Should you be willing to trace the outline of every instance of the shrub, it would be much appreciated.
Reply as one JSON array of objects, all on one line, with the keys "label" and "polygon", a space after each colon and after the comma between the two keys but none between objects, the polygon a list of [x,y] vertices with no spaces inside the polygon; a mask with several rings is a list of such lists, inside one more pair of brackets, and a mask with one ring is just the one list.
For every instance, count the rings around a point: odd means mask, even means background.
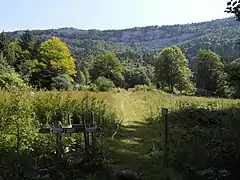
[{"label": "shrub", "polygon": [[[239,137],[240,123],[239,119],[240,109],[236,108],[238,104],[228,104],[228,101],[212,99],[204,99],[196,98],[191,100],[188,98],[182,99],[176,102],[177,106],[175,108],[171,108],[168,118],[169,140],[167,166],[173,168],[178,168],[175,170],[186,170],[186,172],[190,170],[199,173],[214,168],[219,172],[221,168],[225,168],[233,174],[237,173],[234,168],[240,163],[240,148],[239,144],[240,142]],[[156,109],[156,113],[151,114],[152,118],[149,118],[154,129],[157,125],[157,129],[152,130],[157,134],[161,134],[157,147],[164,147],[164,121],[159,109]],[[163,152],[163,148],[159,148],[159,152]],[[159,120],[161,120],[159,125]]]},{"label": "shrub", "polygon": [[0,87],[18,87],[20,88],[26,86],[24,82],[16,72],[12,72],[10,73],[6,73],[0,74]]},{"label": "shrub", "polygon": [[135,85],[134,88],[136,91],[149,91],[153,89],[147,85]]},{"label": "shrub", "polygon": [[71,77],[65,74],[61,74],[63,75],[58,75],[57,77],[53,77],[52,80],[51,88],[53,89],[62,90],[68,90],[72,89]]},{"label": "shrub", "polygon": [[104,77],[98,77],[95,82],[95,83],[97,86],[99,91],[111,91],[114,87],[115,89],[115,87],[114,83],[110,80]]},{"label": "shrub", "polygon": [[88,89],[90,91],[94,92],[98,92],[99,90],[98,91],[98,86],[96,84],[92,83],[91,83]]}]

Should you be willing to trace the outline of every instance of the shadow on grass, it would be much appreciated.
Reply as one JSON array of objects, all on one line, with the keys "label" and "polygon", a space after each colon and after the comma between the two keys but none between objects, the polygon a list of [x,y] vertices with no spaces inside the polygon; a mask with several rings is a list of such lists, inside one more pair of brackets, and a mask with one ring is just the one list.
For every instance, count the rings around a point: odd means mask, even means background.
[{"label": "shadow on grass", "polygon": [[171,168],[162,168],[162,160],[160,157],[162,156],[162,152],[158,150],[161,148],[156,146],[159,144],[161,134],[158,135],[159,130],[161,125],[157,122],[155,123],[137,122],[131,122],[131,125],[126,125],[121,127],[116,135],[113,139],[109,140],[110,151],[113,161],[111,167],[117,171],[125,170],[129,170],[135,172],[143,179],[160,179],[158,180],[165,179],[179,179],[178,174],[174,173]]},{"label": "shadow on grass", "polygon": [[[188,107],[169,113],[169,150],[168,157],[163,166],[163,139],[164,127],[161,115],[150,121],[142,122],[131,122],[131,124],[120,127],[117,134],[112,138],[104,137],[105,154],[107,159],[111,160],[110,165],[111,169],[117,172],[124,170],[130,170],[137,173],[144,180],[150,180],[154,179],[159,180],[171,179],[178,180],[191,180],[215,178],[223,180],[234,180],[239,179],[240,159],[240,108],[232,108],[217,110],[201,109]],[[34,164],[36,163],[34,158],[29,158],[27,151],[22,153],[19,162],[23,162],[20,167],[12,154],[7,152],[1,152],[0,157],[1,162],[0,173],[10,174],[12,173],[24,177],[21,174],[23,169],[28,169],[33,177],[35,172]],[[44,166],[40,169],[46,169],[56,174],[59,179],[79,179],[83,173],[79,173],[80,167],[72,168],[64,165],[64,161],[62,161],[58,170],[58,163],[53,163],[55,159],[48,157],[40,157],[41,163]],[[90,168],[89,174],[96,174],[83,179],[110,180],[114,177],[110,175],[108,169],[100,168],[99,170],[95,168]],[[4,162],[4,158],[10,160],[12,156],[12,163]],[[16,179],[15,176],[8,176],[8,179]],[[54,171],[51,167],[57,165]],[[15,167],[8,167],[12,164]],[[59,173],[61,174],[57,174],[56,169]],[[12,168],[14,171],[10,171]]]},{"label": "shadow on grass", "polygon": [[239,179],[240,175],[240,108],[231,108],[218,110],[214,109],[201,109],[189,107],[169,113],[168,121],[169,127],[169,140],[168,138],[169,150],[167,159],[163,164],[164,155],[163,151],[164,139],[164,123],[161,116],[149,123],[141,122],[134,122],[130,125],[122,126],[113,140],[109,140],[110,152],[113,160],[112,165],[116,170],[129,169],[136,172],[144,179],[177,179],[200,180],[209,179],[232,180]]},{"label": "shadow on grass", "polygon": [[210,179],[208,178],[225,180],[227,179],[232,180],[239,179],[240,175],[239,171],[240,165],[240,109],[239,107],[223,109],[207,109],[191,107],[187,107],[174,112],[170,112],[169,117],[169,159],[168,166],[180,171],[185,170],[188,175],[187,179],[198,179]]}]

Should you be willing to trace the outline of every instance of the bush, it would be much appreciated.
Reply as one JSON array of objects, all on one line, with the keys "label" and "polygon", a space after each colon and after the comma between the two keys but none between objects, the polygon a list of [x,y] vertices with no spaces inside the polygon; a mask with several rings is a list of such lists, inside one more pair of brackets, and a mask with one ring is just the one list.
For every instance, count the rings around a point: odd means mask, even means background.
[{"label": "bush", "polygon": [[[191,100],[187,99],[176,102],[177,106],[171,109],[168,116],[169,142],[168,148],[169,150],[166,165],[177,170],[183,170],[187,173],[190,170],[199,175],[196,176],[201,176],[204,171],[214,169],[215,172],[220,172],[222,168],[226,168],[230,172],[235,175],[238,173],[237,169],[240,162],[240,148],[239,144],[240,142],[239,138],[240,124],[239,118],[240,110],[237,103],[235,105],[226,103],[222,100],[210,99],[206,100],[200,99]],[[164,121],[160,110],[156,108],[156,113],[152,114],[151,123],[154,129],[157,125],[156,134],[163,134],[158,141],[158,147],[164,147]],[[160,153],[164,151],[164,148],[159,148]],[[196,178],[190,177],[193,179],[198,179]],[[158,158],[164,158],[163,156]],[[159,120],[161,120],[159,125]]]},{"label": "bush", "polygon": [[56,77],[53,77],[52,80],[51,88],[53,89],[62,90],[68,90],[72,89],[73,86],[72,85],[70,76],[66,75],[67,74],[63,74]]},{"label": "bush", "polygon": [[98,77],[95,82],[96,85],[99,91],[111,91],[114,87],[115,89],[115,87],[114,83],[110,80],[104,77]]},{"label": "bush", "polygon": [[0,74],[0,87],[16,87],[21,88],[26,86],[24,82],[16,72],[11,72],[13,73],[6,73]]},{"label": "bush", "polygon": [[78,91],[88,91],[90,89],[90,85],[79,84],[75,84],[73,88],[73,90]]},{"label": "bush", "polygon": [[153,89],[147,85],[135,85],[134,87],[135,91],[149,91]]}]

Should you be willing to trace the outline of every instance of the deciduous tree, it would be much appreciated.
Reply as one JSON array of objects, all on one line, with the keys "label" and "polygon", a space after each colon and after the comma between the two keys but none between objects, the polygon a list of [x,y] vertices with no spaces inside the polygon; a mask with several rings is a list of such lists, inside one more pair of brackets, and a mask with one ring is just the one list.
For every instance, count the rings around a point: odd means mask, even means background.
[{"label": "deciduous tree", "polygon": [[[39,87],[46,87],[50,89],[53,79],[54,78],[61,75],[64,75],[64,77],[70,77],[67,79],[71,82],[73,82],[73,77],[75,77],[76,73],[75,60],[71,55],[71,54],[66,44],[62,42],[59,38],[55,37],[52,37],[42,44],[40,50],[40,57],[37,66],[36,70],[33,74],[32,76],[31,83],[38,86]],[[63,79],[61,78],[56,78],[59,79]],[[56,81],[54,82],[58,82],[60,81]]]},{"label": "deciduous tree", "polygon": [[100,76],[106,77],[107,78],[113,80],[117,78],[122,80],[124,78],[122,74],[123,70],[124,70],[122,65],[121,64],[121,63],[114,53],[110,52],[107,52],[107,53],[97,56],[94,62],[94,63],[91,73],[92,71],[92,73],[94,80]]},{"label": "deciduous tree", "polygon": [[191,82],[192,73],[189,68],[188,63],[188,61],[183,53],[180,48],[176,46],[171,46],[173,47],[165,48],[158,54],[155,69],[155,75],[156,81],[161,82],[162,86],[168,87],[170,92],[173,92],[175,88],[181,91],[190,89],[192,83]]},{"label": "deciduous tree", "polygon": [[234,94],[235,97],[238,98],[240,97],[240,59],[238,59],[234,61],[225,67],[225,69],[227,73],[227,78],[228,76],[227,80],[230,86],[234,88],[235,91]]},{"label": "deciduous tree", "polygon": [[196,82],[196,87],[202,89],[204,89],[211,93],[219,93],[223,91],[224,85],[224,76],[225,78],[224,70],[224,66],[219,55],[210,50],[200,50],[197,55],[195,60],[196,60],[195,74]]}]

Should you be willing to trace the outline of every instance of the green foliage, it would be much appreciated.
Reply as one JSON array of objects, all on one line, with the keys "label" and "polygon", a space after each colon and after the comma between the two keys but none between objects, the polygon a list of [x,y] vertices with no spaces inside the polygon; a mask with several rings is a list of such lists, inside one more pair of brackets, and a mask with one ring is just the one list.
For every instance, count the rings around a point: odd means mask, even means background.
[{"label": "green foliage", "polygon": [[240,96],[240,60],[238,59],[234,61],[225,67],[225,69],[228,75],[227,80],[228,84],[229,82],[230,87],[233,87],[235,92],[234,93],[234,97],[239,98]]},{"label": "green foliage", "polygon": [[110,80],[104,77],[101,76],[97,78],[95,82],[96,85],[99,91],[110,91],[115,87],[114,83]]},{"label": "green foliage", "polygon": [[21,46],[20,46],[18,41],[13,41],[9,43],[8,48],[8,57],[7,55],[8,62],[9,64],[14,66],[15,68],[17,65],[18,64],[20,63],[18,62],[21,58],[22,60],[22,51]]},{"label": "green foliage", "polygon": [[[156,104],[153,111],[150,115],[149,125],[152,132],[152,136],[157,138],[153,140],[154,147],[156,147],[158,153],[154,156],[152,160],[157,159],[164,163],[164,167],[174,168],[176,171],[181,172],[182,175],[186,174],[185,180],[188,178],[193,179],[205,179],[210,178],[211,174],[203,174],[204,171],[210,170],[214,170],[214,174],[212,178],[216,178],[216,172],[221,177],[221,170],[224,168],[234,176],[238,176],[237,164],[239,163],[239,140],[238,136],[239,126],[239,101],[220,99],[207,98],[171,97],[165,97],[168,99],[159,99],[158,106]],[[165,118],[161,112],[161,107],[166,107],[169,109],[168,120],[168,152],[164,157],[164,122]]]},{"label": "green foliage", "polygon": [[25,85],[24,81],[21,78],[19,74],[15,72],[14,68],[7,64],[7,62],[5,58],[1,58],[0,56],[0,87],[24,87]]},{"label": "green foliage", "polygon": [[163,85],[168,87],[170,92],[173,92],[174,88],[174,87],[181,91],[191,89],[191,80],[192,74],[188,66],[188,61],[185,56],[182,52],[177,46],[173,46],[173,47],[163,49],[159,54],[157,58],[155,70],[156,81],[161,82]]},{"label": "green foliage", "polygon": [[[43,87],[50,89],[54,87],[59,89],[63,88],[65,89],[69,87],[69,83],[74,81],[73,80],[73,76],[74,77],[76,73],[75,66],[75,60],[71,55],[69,50],[66,44],[62,42],[59,38],[53,37],[45,42],[43,43],[39,51],[40,55],[40,56],[39,60],[35,63],[34,64],[34,70],[31,75],[30,82],[31,84],[40,88],[45,88]],[[37,54],[39,44],[37,41],[35,44],[35,49],[36,53],[34,54]]]},{"label": "green foliage", "polygon": [[[154,57],[156,53],[160,48],[178,45],[184,52],[191,63],[193,62],[198,50],[201,49],[209,49],[221,55],[225,61],[237,59],[239,56],[239,47],[237,43],[239,31],[239,22],[237,22],[232,18],[227,18],[223,19],[220,19],[207,22],[189,24],[168,26],[150,26],[138,28],[133,28],[122,30],[111,30],[101,31],[97,30],[93,31],[89,30],[88,31],[71,28],[67,28],[44,30],[37,30],[31,31],[35,39],[39,39],[44,42],[49,36],[57,36],[65,40],[74,56],[84,65],[88,64],[89,56],[93,55],[94,56],[109,51],[114,51],[117,55],[119,59],[124,59],[128,58],[132,60],[132,62],[145,62],[154,65]],[[19,37],[20,32],[12,32],[7,34],[14,39]]]},{"label": "green foliage", "polygon": [[0,57],[0,74],[3,73],[7,73],[15,71],[14,70],[14,68],[10,66],[7,62],[6,58],[2,57]]},{"label": "green foliage", "polygon": [[116,80],[114,79],[119,79],[123,80],[124,78],[122,74],[123,70],[123,65],[122,67],[121,63],[114,53],[110,52],[107,52],[107,53],[97,56],[92,67],[91,72],[93,78],[96,79],[100,76],[103,76],[109,79]]},{"label": "green foliage", "polygon": [[85,83],[86,85],[86,79],[83,72],[81,71],[80,70],[78,77],[78,79],[79,83],[84,85]]},{"label": "green foliage", "polygon": [[20,37],[18,41],[20,46],[23,51],[26,51],[26,53],[29,53],[29,56],[32,50],[33,35],[32,34],[29,30],[26,30]]},{"label": "green foliage", "polygon": [[135,85],[134,88],[136,91],[148,91],[152,90],[151,87],[150,87],[146,85]]},{"label": "green foliage", "polygon": [[[218,172],[223,167],[224,167],[233,173],[236,173],[233,167],[235,163],[239,162],[239,145],[238,133],[239,129],[237,128],[239,123],[237,120],[239,112],[239,108],[215,109],[208,109],[205,107],[202,109],[193,106],[188,108],[184,108],[180,109],[176,112],[172,112],[169,119],[170,126],[171,130],[170,134],[171,138],[170,149],[170,161],[169,165],[172,166],[181,165],[186,168],[187,167],[200,175],[202,171],[215,167]],[[175,130],[171,127],[174,127],[179,130]],[[184,117],[184,122],[180,121]],[[215,173],[213,177],[217,177]]]},{"label": "green foliage", "polygon": [[83,72],[87,86],[88,85],[91,83],[91,79],[90,74],[87,68],[85,67],[84,66]]},{"label": "green foliage", "polygon": [[18,69],[20,69],[19,74],[24,81],[28,83],[30,82],[34,72],[36,71],[36,67],[38,63],[38,61],[36,60],[26,60],[24,61],[20,64],[18,65]]},{"label": "green foliage", "polygon": [[22,88],[20,87],[25,87],[26,85],[19,75],[20,74],[15,73],[17,72],[12,72],[10,73],[4,73],[0,74],[0,87],[17,87]]},{"label": "green foliage", "polygon": [[39,50],[40,46],[39,41],[35,41],[30,31],[28,30],[22,34],[18,40],[15,40],[11,42],[8,46],[8,54],[6,58],[9,64],[15,68],[15,70],[21,77],[27,84],[31,81],[32,75],[35,70],[36,64],[37,64],[37,60],[39,57]]},{"label": "green foliage", "polygon": [[42,62],[47,65],[50,66],[51,70],[56,72],[57,75],[60,71],[60,73],[67,74],[71,76],[75,76],[76,73],[75,60],[71,55],[69,50],[66,44],[62,42],[59,38],[55,37],[52,37],[43,44],[40,49],[41,61]]},{"label": "green foliage", "polygon": [[2,57],[2,58],[6,56],[7,54],[7,41],[5,35],[5,34],[6,33],[2,32],[0,34],[0,57]]},{"label": "green foliage", "polygon": [[17,90],[18,91],[13,91],[12,93],[8,93],[3,91],[1,91],[1,95],[6,95],[2,98],[0,102],[1,106],[1,117],[0,121],[1,127],[0,125],[1,130],[0,141],[0,147],[2,153],[5,149],[11,148],[15,148],[18,153],[21,150],[32,147],[31,146],[31,142],[33,137],[33,133],[35,130],[34,128],[36,124],[33,118],[31,99],[30,97],[26,98],[26,96],[21,92]]},{"label": "green foliage", "polygon": [[88,89],[89,91],[98,92],[99,91],[98,86],[94,83],[93,83],[89,85]]},{"label": "green foliage", "polygon": [[[145,27],[136,29],[136,28],[120,31],[116,30],[106,31],[84,31],[84,36],[82,31],[72,28],[66,28],[54,30],[38,31],[30,31],[11,33],[5,33],[7,38],[15,43],[9,43],[11,51],[6,53],[8,63],[14,66],[15,69],[28,84],[29,81],[31,85],[50,88],[52,77],[56,77],[59,73],[66,74],[61,72],[61,68],[53,68],[52,64],[47,64],[43,62],[40,56],[40,43],[46,41],[48,37],[55,36],[64,39],[73,55],[78,60],[77,64],[79,64],[87,82],[85,83],[89,86],[88,76],[84,71],[84,67],[89,70],[92,77],[90,77],[94,82],[99,75],[106,77],[112,80],[116,86],[128,88],[138,84],[148,84],[149,80],[153,81],[154,73],[155,56],[157,53],[156,49],[167,47],[177,44],[182,50],[190,62],[190,66],[194,64],[196,54],[201,49],[209,49],[221,55],[223,62],[228,63],[239,57],[239,47],[236,42],[238,34],[238,23],[231,19],[223,19],[219,20],[187,25],[163,26],[161,27],[155,26]],[[102,72],[94,70],[99,69],[95,63],[99,57],[103,59],[104,54],[106,58],[107,52],[113,52],[127,71],[119,74],[118,70],[109,73],[104,67]],[[182,78],[181,83],[177,84],[173,89],[183,93],[190,92],[194,90],[192,83],[190,83],[188,76]],[[41,65],[34,67],[28,75],[20,70],[27,60],[35,60],[46,65],[45,67]],[[222,95],[226,85],[224,83],[220,87],[221,91],[220,95]],[[123,38],[122,33],[126,33],[129,37]],[[108,63],[108,68],[112,65]],[[110,59],[115,57],[108,56]],[[131,44],[128,39],[131,38]],[[134,35],[136,31],[138,35]],[[125,76],[125,80],[121,79]],[[58,67],[63,65],[57,65]],[[73,75],[75,81],[76,79]]]},{"label": "green foliage", "polygon": [[51,89],[64,90],[70,90],[72,89],[72,85],[71,80],[72,80],[70,76],[65,74],[61,74],[57,76],[52,78],[52,80]]},{"label": "green foliage", "polygon": [[210,92],[211,93],[222,94],[223,89],[225,81],[224,66],[219,55],[209,50],[200,50],[196,58],[196,71],[195,69],[196,86],[197,88],[204,89]]},{"label": "green foliage", "polygon": [[81,84],[82,85],[86,85],[87,83],[86,84],[86,80],[85,76],[80,67],[78,63],[77,66],[77,83]]},{"label": "green foliage", "polygon": [[[46,125],[46,122],[51,127],[55,127],[56,121],[56,112],[61,112],[63,116],[63,127],[67,124],[68,113],[72,119],[73,118],[88,113],[93,112],[97,126],[102,128],[102,130],[106,133],[97,135],[97,142],[95,152],[97,157],[96,161],[106,161],[106,154],[103,152],[107,152],[106,142],[110,137],[116,128],[117,118],[106,102],[95,94],[82,94],[60,93],[55,91],[49,92],[39,92],[19,91],[13,91],[8,92],[4,91],[0,91],[1,98],[0,101],[0,150],[1,154],[0,159],[3,166],[0,167],[0,176],[9,179],[17,179],[23,173],[24,179],[40,175],[41,174],[40,170],[46,168],[50,170],[49,165],[53,170],[52,174],[50,172],[51,178],[55,178],[57,174],[62,167],[58,167],[58,162],[54,156],[55,148],[55,137],[52,135],[42,134],[38,133],[39,128]],[[72,134],[71,136],[63,135],[63,139],[64,147],[70,148],[70,153],[64,154],[63,161],[66,157],[69,160],[78,156],[83,157],[82,134]],[[68,173],[68,179],[72,174],[73,173]],[[74,173],[78,171],[73,168]],[[90,123],[88,118],[86,123]],[[78,152],[76,154],[71,152]],[[73,143],[78,142],[79,144]]]},{"label": "green foliage", "polygon": [[126,69],[124,73],[123,74],[125,81],[128,85],[129,88],[133,88],[136,85],[149,85],[151,81],[147,74],[147,72],[146,68],[142,67],[137,67],[130,65],[126,65]]}]

